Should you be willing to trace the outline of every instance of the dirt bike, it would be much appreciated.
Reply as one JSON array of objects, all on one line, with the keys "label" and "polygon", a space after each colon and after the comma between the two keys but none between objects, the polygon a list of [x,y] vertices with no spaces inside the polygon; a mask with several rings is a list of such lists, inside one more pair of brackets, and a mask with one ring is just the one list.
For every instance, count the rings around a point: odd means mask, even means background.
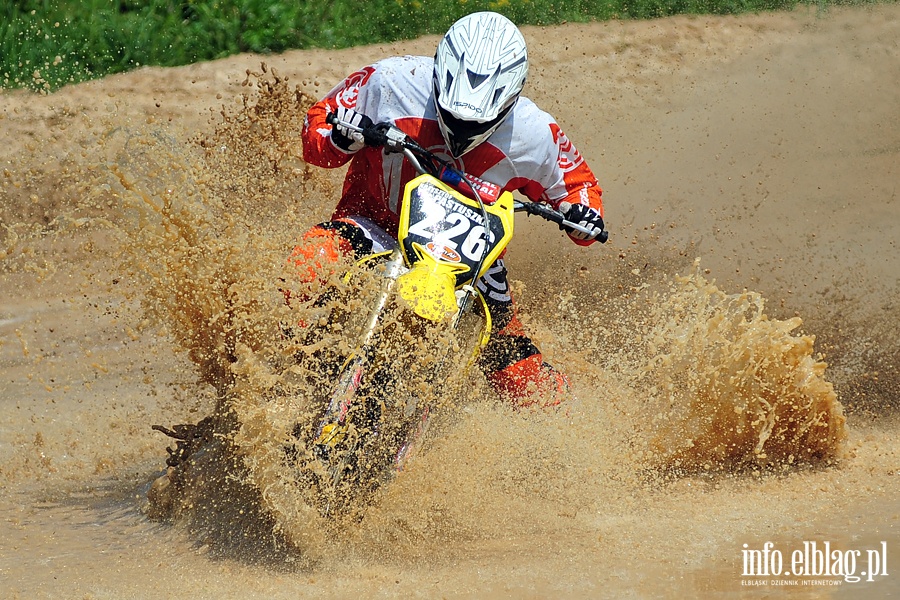
[{"label": "dirt bike", "polygon": [[[404,468],[422,444],[434,411],[434,399],[448,393],[453,385],[465,384],[467,373],[490,338],[492,321],[487,302],[474,284],[501,255],[513,236],[515,211],[539,216],[563,227],[590,233],[547,205],[518,201],[495,185],[458,170],[394,126],[383,122],[362,129],[328,114],[328,123],[361,133],[367,145],[403,154],[420,175],[406,184],[402,199],[396,248],[363,258],[359,263],[379,278],[377,293],[367,303],[351,350],[331,379],[332,386],[323,390],[320,417],[314,424],[295,428],[296,441],[287,454],[305,458],[312,482],[321,493],[320,511],[326,516],[340,512]],[[412,377],[431,392],[426,400],[409,384]],[[438,343],[433,342],[435,329],[451,335]],[[425,350],[415,345],[431,334],[432,344]],[[598,239],[604,243],[608,235],[604,230]],[[405,346],[407,351],[397,354],[397,346]],[[331,315],[331,321],[348,317]]]}]

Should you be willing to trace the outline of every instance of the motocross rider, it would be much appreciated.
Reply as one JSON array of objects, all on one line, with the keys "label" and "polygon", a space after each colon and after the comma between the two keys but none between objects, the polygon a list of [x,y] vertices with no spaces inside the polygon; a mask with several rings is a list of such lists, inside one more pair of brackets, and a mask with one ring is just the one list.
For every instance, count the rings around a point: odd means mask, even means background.
[{"label": "motocross rider", "polygon": [[[379,148],[366,146],[360,133],[326,123],[328,113],[360,127],[388,121],[429,150],[453,162],[458,169],[511,191],[516,190],[532,201],[546,203],[563,213],[567,220],[589,228],[591,235],[567,229],[568,237],[581,246],[592,244],[603,229],[601,190],[592,171],[552,117],[521,94],[529,66],[525,41],[519,29],[507,18],[494,12],[477,12],[457,20],[440,41],[434,58],[411,56],[387,58],[351,74],[308,110],[302,133],[303,159],[310,164],[330,169],[349,164],[340,199],[330,221],[317,225],[307,232],[291,256],[302,277],[307,269],[310,277],[329,260],[336,261],[338,252],[359,257],[392,247],[398,231],[399,208],[403,187],[418,174],[400,153],[386,154]],[[519,406],[559,404],[568,389],[568,377],[545,362],[540,351],[523,330],[511,299],[505,263],[500,257],[476,284],[488,303],[494,319],[494,331],[480,361],[488,381],[497,392]]]}]

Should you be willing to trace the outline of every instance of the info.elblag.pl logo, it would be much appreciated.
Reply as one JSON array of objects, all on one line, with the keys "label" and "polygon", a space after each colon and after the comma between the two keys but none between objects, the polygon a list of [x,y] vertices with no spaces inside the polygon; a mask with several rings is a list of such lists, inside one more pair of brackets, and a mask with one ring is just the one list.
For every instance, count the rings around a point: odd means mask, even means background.
[{"label": "info.elblag.pl logo", "polygon": [[774,542],[767,542],[759,549],[751,549],[748,544],[743,544],[742,556],[743,562],[742,576],[749,579],[742,580],[742,585],[840,585],[844,583],[872,582],[878,577],[888,576],[887,553],[887,542],[881,541],[879,547],[863,549],[848,549],[832,548],[831,542],[804,541],[799,545],[786,553],[775,547]]}]

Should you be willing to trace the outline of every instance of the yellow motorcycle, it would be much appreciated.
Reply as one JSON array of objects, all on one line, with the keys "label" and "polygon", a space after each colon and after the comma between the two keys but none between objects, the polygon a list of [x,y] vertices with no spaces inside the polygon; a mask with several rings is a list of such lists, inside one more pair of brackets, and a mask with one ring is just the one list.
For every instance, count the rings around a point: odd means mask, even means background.
[{"label": "yellow motorcycle", "polygon": [[[514,235],[514,212],[525,212],[576,230],[584,230],[547,205],[514,200],[513,195],[493,184],[461,172],[392,125],[383,123],[360,129],[329,114],[328,121],[362,133],[368,145],[403,154],[420,174],[404,187],[396,248],[363,258],[358,265],[378,277],[377,290],[355,329],[355,341],[322,397],[322,412],[315,424],[295,427],[296,442],[287,454],[299,463],[304,456],[304,469],[320,492],[320,511],[325,515],[333,514],[365,496],[405,466],[422,445],[436,402],[465,384],[468,371],[489,339],[492,324],[487,302],[474,284],[500,256]],[[352,288],[351,273],[344,277]],[[598,239],[606,242],[605,230]]]}]

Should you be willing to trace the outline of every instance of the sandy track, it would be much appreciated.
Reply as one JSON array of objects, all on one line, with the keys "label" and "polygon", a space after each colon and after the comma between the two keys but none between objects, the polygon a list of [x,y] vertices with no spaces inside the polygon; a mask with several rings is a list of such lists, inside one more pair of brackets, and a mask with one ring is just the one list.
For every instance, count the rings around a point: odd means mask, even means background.
[{"label": "sandy track", "polygon": [[[897,594],[898,505],[898,303],[900,216],[900,6],[833,10],[820,18],[811,10],[730,18],[692,18],[524,29],[534,62],[527,95],[556,116],[602,180],[611,242],[586,252],[562,242],[557,232],[526,221],[509,255],[513,275],[524,287],[521,305],[552,355],[577,350],[577,342],[554,338],[558,289],[571,285],[580,300],[600,288],[615,297],[688,271],[697,256],[705,275],[730,294],[746,288],[763,294],[771,318],[799,316],[830,364],[827,376],[850,411],[849,456],[841,466],[768,477],[748,474],[643,482],[617,444],[642,417],[608,412],[599,393],[595,420],[574,428],[584,439],[569,456],[543,438],[566,425],[513,415],[489,432],[495,409],[484,408],[440,447],[447,456],[460,456],[434,479],[413,472],[352,537],[357,550],[333,570],[292,566],[283,555],[241,550],[221,555],[194,532],[152,524],[142,516],[142,487],[163,460],[165,442],[148,425],[196,418],[211,406],[211,390],[198,382],[194,365],[140,312],[141,283],[118,270],[121,239],[98,221],[111,209],[98,167],[116,159],[120,129],[164,130],[169,147],[192,147],[195,135],[212,131],[219,109],[237,110],[246,69],[258,70],[262,60],[316,98],[354,68],[391,53],[431,54],[436,38],[332,52],[303,50],[274,57],[243,56],[176,69],[146,69],[64,89],[48,97],[4,92],[0,117],[0,370],[0,481],[8,493],[0,504],[0,595],[26,597],[218,597],[324,597],[417,595],[427,597],[743,597],[740,549],[772,541],[787,553],[811,538],[862,551],[888,544],[891,577],[814,591],[841,597],[886,597]],[[328,216],[327,197],[294,208],[298,227]],[[619,316],[599,304],[590,308],[604,320]],[[587,354],[614,354],[618,348],[591,347]],[[769,589],[803,598],[809,590]],[[420,494],[411,506],[400,492]],[[282,197],[273,211],[291,204]]]}]

